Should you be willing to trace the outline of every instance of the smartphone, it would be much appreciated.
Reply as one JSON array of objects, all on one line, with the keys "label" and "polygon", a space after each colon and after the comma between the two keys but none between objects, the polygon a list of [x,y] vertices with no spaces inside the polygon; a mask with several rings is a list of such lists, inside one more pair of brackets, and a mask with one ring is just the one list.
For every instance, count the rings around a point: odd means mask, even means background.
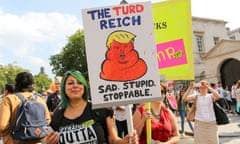
[{"label": "smartphone", "polygon": [[46,134],[48,134],[54,131],[52,128],[53,127],[48,126],[44,126],[43,128]]}]

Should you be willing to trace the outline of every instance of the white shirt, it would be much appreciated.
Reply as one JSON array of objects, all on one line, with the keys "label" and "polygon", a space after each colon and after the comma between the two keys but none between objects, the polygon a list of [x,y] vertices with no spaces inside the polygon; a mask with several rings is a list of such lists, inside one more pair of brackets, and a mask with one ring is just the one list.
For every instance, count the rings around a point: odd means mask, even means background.
[{"label": "white shirt", "polygon": [[118,106],[123,109],[121,110],[117,110],[116,108],[118,107],[114,107],[114,111],[115,119],[119,121],[123,121],[126,120],[126,115],[125,106]]},{"label": "white shirt", "polygon": [[213,107],[213,98],[212,94],[207,94],[206,96],[202,96],[198,95],[197,99],[197,103],[196,107],[197,106],[195,115],[195,119],[200,121],[207,122],[215,121],[216,120],[215,113]]},{"label": "white shirt", "polygon": [[[112,108],[114,109],[114,111],[115,119],[119,121],[123,121],[126,120],[126,107],[124,106],[117,106],[123,109],[121,110],[117,110],[116,108],[118,107],[116,106]],[[130,107],[132,108],[133,106],[131,103]]]}]

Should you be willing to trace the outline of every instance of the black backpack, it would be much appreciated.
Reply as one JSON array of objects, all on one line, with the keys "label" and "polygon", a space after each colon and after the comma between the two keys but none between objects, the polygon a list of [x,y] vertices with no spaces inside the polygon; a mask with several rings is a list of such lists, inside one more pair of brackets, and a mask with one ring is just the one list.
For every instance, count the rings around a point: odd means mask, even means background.
[{"label": "black backpack", "polygon": [[45,133],[43,129],[43,127],[48,125],[46,118],[46,114],[45,109],[43,105],[37,101],[37,96],[33,94],[33,99],[30,100],[25,98],[24,96],[18,93],[14,94],[19,98],[20,98],[22,102],[19,105],[17,109],[16,118],[16,122],[14,126],[12,126],[11,130],[11,134],[14,139],[19,140],[25,141],[34,140],[39,140],[45,137],[46,134]]}]

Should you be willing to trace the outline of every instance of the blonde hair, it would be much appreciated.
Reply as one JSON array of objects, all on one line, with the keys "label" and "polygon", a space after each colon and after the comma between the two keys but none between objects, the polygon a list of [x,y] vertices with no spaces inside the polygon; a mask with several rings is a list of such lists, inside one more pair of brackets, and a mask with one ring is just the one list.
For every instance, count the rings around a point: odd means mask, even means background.
[{"label": "blonde hair", "polygon": [[119,30],[120,31],[115,31],[110,34],[107,39],[107,46],[109,49],[111,44],[114,40],[115,41],[122,43],[129,43],[131,41],[133,42],[135,37],[137,36],[135,35],[134,34],[127,31]]},{"label": "blonde hair", "polygon": [[57,76],[56,75],[55,80],[59,80],[57,81],[61,82],[62,78],[61,76]]},{"label": "blonde hair", "polygon": [[203,83],[207,83],[205,84],[209,85],[209,82],[205,80],[201,80],[200,83],[200,84]]}]

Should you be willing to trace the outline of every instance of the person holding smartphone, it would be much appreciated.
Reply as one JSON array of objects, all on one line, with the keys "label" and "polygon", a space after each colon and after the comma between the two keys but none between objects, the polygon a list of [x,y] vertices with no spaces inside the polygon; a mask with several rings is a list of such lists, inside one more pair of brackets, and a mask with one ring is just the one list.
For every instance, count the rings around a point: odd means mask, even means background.
[{"label": "person holding smartphone", "polygon": [[93,111],[91,103],[88,99],[89,95],[89,91],[87,82],[84,77],[80,72],[76,71],[67,71],[64,75],[61,82],[62,109],[61,109],[54,113],[50,126],[53,128],[54,132],[50,132],[46,137],[46,144],[53,144],[62,143],[66,144],[75,143],[96,143],[103,144],[107,143],[122,144],[129,144],[127,143],[136,144],[138,143],[136,132],[129,134],[122,138],[118,137],[117,132],[114,126],[113,110],[111,109],[105,108],[94,110]]}]

